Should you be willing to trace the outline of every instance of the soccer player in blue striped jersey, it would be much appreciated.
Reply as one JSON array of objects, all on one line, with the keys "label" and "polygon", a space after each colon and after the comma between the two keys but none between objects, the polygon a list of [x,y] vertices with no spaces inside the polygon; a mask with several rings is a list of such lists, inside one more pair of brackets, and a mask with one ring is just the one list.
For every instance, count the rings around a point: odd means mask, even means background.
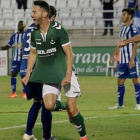
[{"label": "soccer player in blue striped jersey", "polygon": [[[120,57],[118,79],[118,104],[115,105],[115,106],[108,108],[111,109],[118,109],[122,108],[124,104],[123,103],[124,96],[125,92],[125,81],[127,78],[131,78],[133,82],[135,90],[136,102],[135,110],[140,110],[140,86],[138,78],[139,76],[138,64],[139,60],[138,56],[137,49],[138,48],[137,43],[130,43],[121,48],[119,48]],[[120,41],[123,41],[133,37],[140,33],[138,29],[135,25],[132,24],[132,19],[134,14],[134,10],[130,9],[123,9],[122,12],[122,17],[121,17],[124,24],[121,29],[120,31],[119,38]],[[114,55],[118,52],[118,47],[117,47],[111,59],[112,62],[114,58],[113,59]]]},{"label": "soccer player in blue striped jersey", "polygon": [[[8,97],[11,98],[15,98],[17,97],[16,88],[17,81],[16,78],[17,75],[20,70],[21,61],[22,51],[22,42],[24,35],[25,28],[26,26],[24,22],[23,21],[19,21],[18,24],[18,32],[14,33],[11,37],[7,45],[3,47],[0,47],[1,50],[7,50],[13,46],[14,46],[14,53],[12,62],[11,71],[11,78],[12,94]],[[21,97],[24,98],[26,98],[26,93],[25,95],[24,86],[23,88],[23,92]]]}]

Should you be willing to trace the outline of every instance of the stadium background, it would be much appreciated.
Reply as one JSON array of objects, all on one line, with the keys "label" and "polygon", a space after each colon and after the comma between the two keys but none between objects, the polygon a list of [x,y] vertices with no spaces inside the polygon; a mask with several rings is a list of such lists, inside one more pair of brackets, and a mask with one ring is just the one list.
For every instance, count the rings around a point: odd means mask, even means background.
[{"label": "stadium background", "polygon": [[[73,49],[75,55],[74,62],[77,68],[77,72],[79,72],[79,75],[99,75],[104,76],[106,69],[106,63],[110,57],[110,56],[113,51],[117,41],[118,37],[118,33],[122,23],[120,19],[122,9],[124,8],[124,0],[119,0],[114,6],[114,16],[113,20],[114,26],[114,36],[110,36],[109,30],[107,36],[102,36],[104,28],[104,21],[102,17],[102,12],[103,12],[101,3],[97,0],[46,0],[49,4],[55,6],[57,10],[57,16],[56,20],[60,22],[67,29],[69,33]],[[24,13],[24,9],[17,9],[16,2],[15,0],[0,0],[0,43],[1,46],[6,45],[12,33],[14,33],[17,29],[17,24],[19,20],[25,20],[27,27],[33,22],[30,17],[31,9],[33,5],[33,0],[28,0],[28,5],[27,3],[28,8]],[[12,51],[11,48],[8,52],[8,74],[10,74],[10,70],[12,57]]]},{"label": "stadium background", "polygon": [[[78,106],[85,119],[89,140],[133,140],[140,139],[139,131],[140,129],[140,125],[139,121],[140,115],[139,110],[134,110],[135,102],[134,88],[131,80],[126,81],[125,109],[119,110],[108,110],[108,107],[114,105],[117,101],[117,90],[116,77],[105,77],[106,63],[114,49],[118,38],[119,30],[122,24],[120,20],[121,12],[124,6],[124,0],[119,0],[119,2],[114,5],[114,17],[113,21],[114,25],[114,36],[107,35],[103,37],[102,35],[104,27],[102,15],[102,7],[99,0],[46,0],[52,5],[56,7],[58,11],[57,20],[65,26],[68,30],[72,44],[75,57],[74,62],[80,75],[86,75],[84,76],[79,76],[79,80],[82,92],[82,98],[79,98],[78,102]],[[20,76],[17,77],[18,82],[17,87],[17,91],[18,97],[13,99],[8,98],[11,92],[10,79],[10,76],[0,76],[0,140],[21,140],[25,130],[26,121],[29,109],[32,104],[32,100],[28,102],[21,98],[22,86]],[[16,4],[16,0],[0,0],[0,46],[6,45],[10,37],[16,30],[16,26],[19,20],[25,20],[28,27],[32,21],[29,15],[30,15],[33,0],[28,0],[28,8],[25,13],[23,10],[18,10]],[[52,134],[60,140],[78,140],[79,136],[73,126],[69,123],[67,115],[65,111],[60,112],[53,112],[53,121]],[[42,133],[41,118],[39,113],[36,125],[34,129],[34,133],[38,140],[42,137]],[[12,48],[8,52],[8,60],[9,64],[8,71],[10,75],[10,69],[12,57]],[[66,100],[63,91],[62,93],[62,101]],[[0,55],[0,66],[2,65]]]}]

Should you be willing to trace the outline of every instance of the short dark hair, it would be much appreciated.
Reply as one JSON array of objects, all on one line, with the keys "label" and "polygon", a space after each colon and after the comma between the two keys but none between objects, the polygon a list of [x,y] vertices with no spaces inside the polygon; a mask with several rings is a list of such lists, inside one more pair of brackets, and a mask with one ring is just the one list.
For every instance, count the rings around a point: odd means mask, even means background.
[{"label": "short dark hair", "polygon": [[126,8],[127,9],[123,9],[122,12],[127,12],[130,16],[131,14],[131,20],[133,18],[135,10],[134,12],[134,9]]},{"label": "short dark hair", "polygon": [[57,15],[57,11],[55,7],[54,6],[50,6],[50,11],[49,20],[53,15],[56,16]]},{"label": "short dark hair", "polygon": [[50,6],[47,2],[43,1],[34,1],[34,5],[36,5],[43,9],[50,14]]}]

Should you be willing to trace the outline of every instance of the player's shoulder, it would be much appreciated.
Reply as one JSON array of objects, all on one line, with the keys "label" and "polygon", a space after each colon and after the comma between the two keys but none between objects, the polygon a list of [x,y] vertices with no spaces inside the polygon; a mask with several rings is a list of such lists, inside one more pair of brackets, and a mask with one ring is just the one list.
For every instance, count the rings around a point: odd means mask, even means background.
[{"label": "player's shoulder", "polygon": [[16,33],[13,33],[11,37],[15,37],[18,33],[19,32],[14,32]]},{"label": "player's shoulder", "polygon": [[125,25],[123,25],[122,24],[121,29],[125,27]]},{"label": "player's shoulder", "polygon": [[51,27],[52,28],[56,30],[60,30],[64,28],[61,24],[62,23],[60,23],[57,21],[51,21],[50,25]]},{"label": "player's shoulder", "polygon": [[27,28],[27,31],[26,29],[25,34],[29,34],[28,33],[33,31],[38,28],[34,26],[36,25],[33,23]]},{"label": "player's shoulder", "polygon": [[40,33],[40,30],[38,28],[34,28],[32,32],[31,33],[31,34],[35,34]]},{"label": "player's shoulder", "polygon": [[135,33],[139,32],[139,29],[137,28],[138,27],[133,24],[130,25],[131,30]]}]

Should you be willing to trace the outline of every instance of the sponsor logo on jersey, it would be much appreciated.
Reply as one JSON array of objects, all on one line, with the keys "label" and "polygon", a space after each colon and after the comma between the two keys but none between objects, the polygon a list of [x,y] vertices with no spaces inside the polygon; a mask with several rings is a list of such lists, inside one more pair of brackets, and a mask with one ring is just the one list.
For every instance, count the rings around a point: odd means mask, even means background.
[{"label": "sponsor logo on jersey", "polygon": [[50,48],[52,49],[42,50],[37,50],[37,54],[49,54],[53,53],[57,51],[56,48]]}]

